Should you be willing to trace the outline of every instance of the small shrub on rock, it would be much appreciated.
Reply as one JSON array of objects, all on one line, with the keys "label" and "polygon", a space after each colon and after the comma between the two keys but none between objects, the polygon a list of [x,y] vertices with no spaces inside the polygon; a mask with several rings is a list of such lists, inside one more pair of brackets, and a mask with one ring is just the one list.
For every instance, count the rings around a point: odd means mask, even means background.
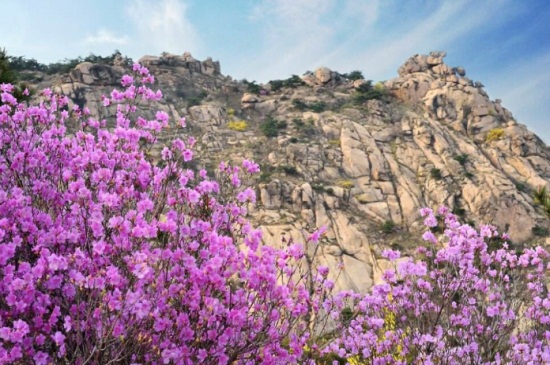
[{"label": "small shrub on rock", "polygon": [[279,121],[271,117],[270,116],[267,120],[260,124],[260,129],[263,134],[267,137],[277,137],[280,129],[284,129],[288,126],[287,125],[286,121]]},{"label": "small shrub on rock", "polygon": [[441,169],[435,168],[435,167],[430,170],[430,175],[433,179],[437,180],[441,180],[442,178],[442,173]]},{"label": "small shrub on rock", "polygon": [[505,136],[505,132],[503,129],[499,128],[495,128],[488,132],[487,136],[486,137],[486,142],[491,142],[499,140]]},{"label": "small shrub on rock", "polygon": [[227,123],[228,128],[235,131],[239,131],[241,132],[246,130],[248,126],[247,122],[243,120],[239,120],[241,121],[231,121]]}]

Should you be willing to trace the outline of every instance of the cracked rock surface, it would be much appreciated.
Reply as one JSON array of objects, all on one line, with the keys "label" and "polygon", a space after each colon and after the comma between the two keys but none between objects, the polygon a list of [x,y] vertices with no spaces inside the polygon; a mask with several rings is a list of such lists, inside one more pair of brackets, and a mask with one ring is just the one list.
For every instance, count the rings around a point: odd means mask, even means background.
[{"label": "cracked rock surface", "polygon": [[[418,212],[421,207],[448,206],[457,213],[462,221],[477,225],[491,223],[509,234],[513,242],[520,244],[550,243],[544,235],[535,236],[532,228],[550,229],[549,220],[534,202],[532,192],[542,186],[550,187],[550,150],[540,139],[521,124],[497,101],[491,100],[481,84],[468,78],[463,67],[451,67],[444,63],[445,52],[435,52],[429,55],[414,55],[399,68],[397,77],[375,86],[382,96],[369,100],[358,100],[359,90],[365,88],[366,81],[349,80],[343,75],[324,67],[303,76],[303,83],[272,90],[272,85],[263,85],[259,93],[247,89],[247,84],[221,74],[220,64],[209,59],[200,62],[187,53],[183,55],[146,56],[140,60],[150,68],[165,96],[158,107],[173,117],[175,126],[167,130],[160,140],[165,141],[188,132],[198,140],[196,168],[205,168],[212,173],[221,160],[239,163],[246,157],[261,163],[263,173],[258,179],[249,182],[257,191],[258,203],[250,209],[250,219],[263,230],[265,244],[278,246],[290,240],[305,242],[309,232],[322,225],[328,226],[316,264],[328,265],[339,289],[352,289],[364,292],[380,279],[380,273],[389,265],[379,254],[386,246],[409,251],[419,244],[422,225]],[[38,87],[49,87],[70,97],[75,104],[88,107],[94,116],[112,122],[116,109],[102,107],[101,96],[119,85],[118,80],[127,71],[124,66],[82,63],[68,74],[45,77]],[[275,136],[267,137],[262,131],[262,124],[278,122]],[[189,130],[178,129],[175,125],[178,118],[186,116]],[[230,126],[236,121],[245,121],[245,127],[239,130]],[[141,113],[151,119],[155,111],[144,107]]]}]

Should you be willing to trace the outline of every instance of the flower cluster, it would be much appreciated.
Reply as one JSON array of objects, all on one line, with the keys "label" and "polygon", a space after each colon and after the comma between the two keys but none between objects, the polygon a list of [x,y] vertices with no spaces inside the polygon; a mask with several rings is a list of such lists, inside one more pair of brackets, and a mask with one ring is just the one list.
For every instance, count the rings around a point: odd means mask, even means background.
[{"label": "flower cluster", "polygon": [[[417,259],[402,257],[398,251],[386,250],[382,254],[396,266],[383,274],[384,283],[374,287],[370,293],[335,293],[327,266],[316,267],[314,257],[320,250],[319,240],[325,228],[313,233],[306,243],[311,249],[289,241],[282,250],[262,244],[261,233],[246,220],[248,205],[255,203],[255,193],[246,183],[260,168],[254,161],[244,160],[240,167],[221,162],[214,178],[192,168],[194,138],[176,139],[160,147],[160,161],[155,161],[147,151],[157,144],[158,135],[171,124],[169,114],[159,111],[149,120],[138,115],[138,105],[160,100],[163,94],[150,88],[155,79],[144,66],[134,65],[134,75],[122,77],[121,88],[102,98],[104,107],[116,108],[116,123],[109,129],[105,120],[94,120],[86,108],[68,107],[68,99],[45,89],[34,107],[18,102],[11,85],[0,85],[0,323],[0,364],[340,364],[550,364],[550,297],[546,284],[550,255],[542,248],[528,248],[520,253],[501,243],[508,238],[487,225],[478,230],[460,223],[443,207],[437,216],[431,209],[421,209],[428,230],[423,236],[428,245],[419,247]],[[444,235],[436,237],[444,221]],[[174,128],[185,127],[184,118]]]},{"label": "flower cluster", "polygon": [[[506,245],[492,251],[486,242],[499,236],[494,227],[484,226],[478,231],[468,225],[462,225],[443,207],[439,212],[445,223],[444,235],[439,241],[430,229],[424,236],[429,245],[417,248],[421,260],[399,257],[399,253],[389,250],[383,254],[395,264],[395,268],[384,273],[384,283],[376,286],[369,295],[361,296],[355,293],[341,293],[332,302],[336,304],[331,315],[340,324],[337,333],[341,334],[324,351],[340,358],[354,359],[357,364],[550,364],[550,297],[546,285],[550,268],[548,252],[539,247],[526,249],[520,254]],[[431,209],[422,209],[421,214],[425,216],[425,225],[434,229],[438,224],[438,218]]]},{"label": "flower cluster", "polygon": [[[16,101],[10,86],[2,84],[0,114],[0,364],[48,364],[55,363],[86,364],[283,364],[300,362],[307,339],[312,304],[319,305],[314,293],[307,290],[305,276],[298,272],[295,264],[304,254],[291,247],[279,250],[261,244],[261,233],[251,227],[245,218],[248,204],[255,201],[254,190],[241,188],[241,179],[260,170],[253,161],[244,161],[242,169],[221,164],[217,181],[209,179],[205,171],[192,171],[189,162],[193,157],[194,139],[176,139],[161,150],[161,161],[155,162],[146,151],[170,122],[168,114],[159,111],[151,121],[137,116],[137,104],[159,100],[163,93],[149,89],[155,78],[143,66],[134,65],[135,75],[122,77],[122,88],[103,98],[103,106],[116,107],[116,125],[106,129],[106,122],[92,119],[88,110],[75,107],[68,112],[68,99],[44,89],[39,106],[27,106]],[[78,127],[72,134],[66,130],[67,122]]]}]

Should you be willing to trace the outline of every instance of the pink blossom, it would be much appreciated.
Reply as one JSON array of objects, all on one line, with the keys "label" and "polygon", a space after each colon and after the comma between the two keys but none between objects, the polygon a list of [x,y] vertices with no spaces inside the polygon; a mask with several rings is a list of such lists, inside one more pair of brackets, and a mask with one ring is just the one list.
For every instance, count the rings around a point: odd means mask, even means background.
[{"label": "pink blossom", "polygon": [[184,161],[187,162],[192,160],[193,156],[193,152],[191,150],[187,149],[183,152]]},{"label": "pink blossom", "polygon": [[129,75],[124,75],[121,80],[121,84],[123,87],[127,87],[134,83],[134,78]]},{"label": "pink blossom", "polygon": [[[366,292],[335,292],[347,279],[343,264],[351,262],[370,270],[369,258],[348,250],[343,242],[341,256],[326,256],[326,267],[318,259],[326,246],[308,244],[319,240],[326,228],[313,232],[306,246],[287,238],[280,245],[265,245],[260,231],[247,220],[248,204],[255,201],[255,191],[247,186],[250,174],[258,172],[258,165],[246,159],[240,167],[221,163],[217,181],[180,164],[193,158],[194,139],[157,142],[156,135],[170,120],[165,112],[156,113],[154,104],[163,94],[144,85],[155,80],[145,67],[135,64],[133,76],[123,78],[121,90],[114,90],[103,104],[116,103],[116,126],[107,129],[104,121],[83,116],[88,113],[75,107],[71,113],[64,112],[67,100],[46,89],[37,107],[10,98],[13,86],[1,85],[2,97],[11,104],[0,107],[5,144],[0,154],[7,167],[0,170],[0,240],[0,363],[45,364],[62,362],[81,363],[113,360],[136,364],[196,364],[200,363],[271,364],[303,364],[326,355],[376,364],[406,363],[409,359],[426,364],[549,363],[550,357],[546,327],[550,322],[550,296],[544,288],[550,257],[544,248],[527,248],[520,254],[505,244],[495,249],[490,243],[501,235],[490,225],[478,231],[462,224],[446,209],[420,211],[429,229],[444,224],[444,233],[437,237],[429,230],[423,237],[431,243],[420,248],[421,258],[406,257],[410,253],[387,249],[388,242],[380,242],[389,260],[405,257],[377,278],[380,282]],[[167,162],[157,164],[147,152],[159,150]],[[74,127],[69,135],[63,123],[73,117]],[[371,285],[368,276],[356,282],[362,286]],[[141,112],[147,107],[147,119]],[[334,274],[327,267],[337,267]]]}]

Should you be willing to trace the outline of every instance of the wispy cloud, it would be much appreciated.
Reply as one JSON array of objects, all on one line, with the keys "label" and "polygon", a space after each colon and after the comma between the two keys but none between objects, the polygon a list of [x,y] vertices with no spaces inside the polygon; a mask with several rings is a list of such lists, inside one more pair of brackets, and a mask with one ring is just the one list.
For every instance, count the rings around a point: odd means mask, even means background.
[{"label": "wispy cloud", "polygon": [[515,118],[521,123],[528,123],[530,129],[541,137],[546,143],[550,143],[550,129],[548,126],[550,122],[550,102],[550,90],[548,86],[550,83],[550,70],[547,68],[550,63],[550,51],[528,59],[524,58],[519,61],[507,65],[496,74],[492,75],[486,83],[493,97],[502,99],[503,105],[513,113]]},{"label": "wispy cloud", "polygon": [[331,56],[336,50],[349,42],[349,37],[340,37],[344,34],[354,34],[350,28],[351,24],[361,20],[361,25],[359,31],[367,29],[377,20],[377,1],[366,2],[355,0],[347,0],[343,6],[341,1],[329,0],[283,0],[275,2],[263,0],[253,10],[251,19],[261,24],[261,30],[264,40],[260,56],[251,60],[255,69],[261,70],[257,77],[264,80],[277,76],[282,77],[297,70],[303,71],[323,65],[330,60]]},{"label": "wispy cloud", "polygon": [[128,43],[128,36],[122,36],[118,37],[108,30],[104,29],[100,29],[94,35],[89,35],[85,38],[85,42],[91,44],[108,44],[123,45]]},{"label": "wispy cloud", "polygon": [[[343,71],[358,69],[364,70],[368,76],[375,78],[387,78],[396,74],[396,68],[412,54],[434,50],[449,50],[482,27],[488,27],[487,19],[494,19],[495,14],[504,15],[509,0],[503,0],[479,3],[471,0],[454,2],[439,2],[420,7],[400,1],[330,0],[283,0],[275,2],[265,0],[256,5],[251,18],[263,24],[264,47],[259,56],[250,61],[252,69],[262,70],[258,77],[265,81],[277,75],[282,77],[291,70],[301,72],[323,65]],[[416,12],[414,17],[402,15]],[[270,67],[260,67],[263,62]]]},{"label": "wispy cloud", "polygon": [[[550,51],[543,54],[528,60],[528,63],[524,58],[522,61],[507,65],[507,66],[494,82],[503,91],[502,98],[511,102],[515,100],[520,100],[527,93],[537,90],[536,95],[529,99],[530,106],[543,100],[550,100],[549,96],[550,92],[546,86],[550,83],[550,69],[547,68],[550,63]],[[504,90],[504,84],[508,86]]]},{"label": "wispy cloud", "polygon": [[146,54],[159,54],[164,51],[174,53],[182,53],[185,51],[197,52],[201,47],[201,43],[196,29],[192,22],[188,19],[187,12],[188,6],[186,2],[181,0],[162,0],[156,1],[139,0],[129,2],[126,11],[133,23],[137,32],[136,37],[133,41],[133,48],[140,49],[135,51],[140,56]]},{"label": "wispy cloud", "polygon": [[[410,22],[400,22],[396,19],[387,25],[393,29],[393,36],[386,38],[382,37],[379,29],[365,37],[366,42],[371,46],[366,49],[358,50],[346,60],[350,64],[358,64],[373,77],[389,78],[387,76],[396,76],[396,68],[412,55],[418,53],[425,53],[435,50],[442,50],[453,51],[459,45],[484,28],[488,27],[487,19],[495,19],[495,14],[499,14],[503,20],[507,13],[505,5],[508,1],[502,0],[491,2],[474,2],[470,1],[440,2],[437,7]],[[389,17],[399,11],[398,7],[402,6],[402,2],[394,2],[392,6],[388,6],[385,13],[380,16]],[[383,38],[383,43],[378,39]]]}]

